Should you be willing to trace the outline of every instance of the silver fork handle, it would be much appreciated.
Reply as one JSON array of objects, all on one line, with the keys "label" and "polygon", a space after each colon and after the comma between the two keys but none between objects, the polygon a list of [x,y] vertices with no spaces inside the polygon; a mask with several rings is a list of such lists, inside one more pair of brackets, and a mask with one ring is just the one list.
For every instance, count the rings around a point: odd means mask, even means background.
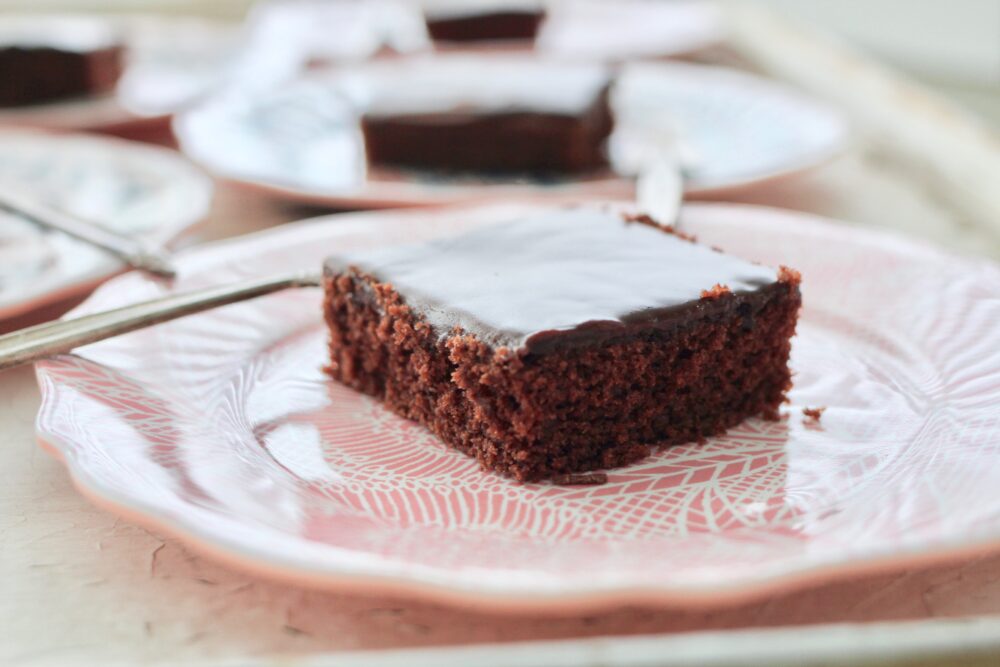
[{"label": "silver fork handle", "polygon": [[228,304],[243,301],[289,288],[312,287],[321,285],[320,275],[297,273],[250,280],[163,297],[73,319],[45,323],[0,336],[0,371],[70,351],[74,348],[160,323]]},{"label": "silver fork handle", "polygon": [[133,239],[116,233],[63,211],[39,203],[32,197],[13,192],[7,188],[0,190],[0,208],[23,216],[41,226],[53,229],[100,248],[116,256],[130,266],[161,277],[171,278],[176,276],[168,258],[162,251],[150,248]]}]

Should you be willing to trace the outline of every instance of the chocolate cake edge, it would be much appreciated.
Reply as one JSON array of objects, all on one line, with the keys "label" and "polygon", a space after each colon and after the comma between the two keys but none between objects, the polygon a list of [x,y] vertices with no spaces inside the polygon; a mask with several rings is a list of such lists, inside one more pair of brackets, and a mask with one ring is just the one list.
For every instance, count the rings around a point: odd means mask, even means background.
[{"label": "chocolate cake edge", "polygon": [[796,271],[782,267],[773,283],[746,295],[706,288],[709,294],[691,304],[692,318],[672,329],[636,326],[621,338],[599,341],[589,348],[553,349],[543,354],[490,345],[462,330],[435,332],[390,284],[351,266],[339,271],[327,268],[324,309],[330,333],[328,373],[336,380],[381,400],[393,412],[421,423],[449,445],[477,459],[482,467],[524,481],[629,464],[647,456],[653,446],[686,443],[717,435],[757,414],[774,420],[792,382],[787,361],[801,303],[800,278]]}]

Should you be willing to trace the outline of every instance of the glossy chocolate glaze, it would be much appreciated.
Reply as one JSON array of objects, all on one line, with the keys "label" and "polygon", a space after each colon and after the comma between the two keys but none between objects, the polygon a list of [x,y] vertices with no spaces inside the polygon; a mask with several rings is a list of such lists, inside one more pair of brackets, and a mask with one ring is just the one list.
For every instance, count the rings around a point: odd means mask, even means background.
[{"label": "glossy chocolate glaze", "polygon": [[[673,327],[688,317],[737,310],[748,319],[768,299],[771,288],[778,285],[775,271],[690,242],[650,224],[625,220],[620,214],[591,208],[565,209],[544,212],[421,244],[346,253],[329,258],[324,266],[328,276],[354,269],[393,286],[411,308],[443,337],[459,327],[491,345],[529,353],[540,353],[617,337],[643,327]],[[727,286],[737,298],[702,299],[702,292],[718,284]]]}]

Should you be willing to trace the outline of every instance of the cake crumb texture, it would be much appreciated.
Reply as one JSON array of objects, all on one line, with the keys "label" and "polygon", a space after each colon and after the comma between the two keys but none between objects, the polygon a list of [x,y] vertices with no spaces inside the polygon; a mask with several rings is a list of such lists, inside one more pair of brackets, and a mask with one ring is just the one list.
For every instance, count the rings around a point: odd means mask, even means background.
[{"label": "cake crumb texture", "polygon": [[717,284],[710,289],[701,291],[701,299],[716,299],[733,293],[727,285]]},{"label": "cake crumb texture", "polygon": [[824,405],[823,407],[812,408],[808,407],[803,408],[802,413],[807,419],[815,423],[820,422],[822,415],[826,409]]}]

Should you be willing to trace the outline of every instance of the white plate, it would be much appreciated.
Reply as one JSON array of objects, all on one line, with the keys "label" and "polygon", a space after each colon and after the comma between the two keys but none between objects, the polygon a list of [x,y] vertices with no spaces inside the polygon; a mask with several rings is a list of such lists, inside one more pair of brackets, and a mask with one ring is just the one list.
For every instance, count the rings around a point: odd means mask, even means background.
[{"label": "white plate", "polygon": [[160,116],[173,113],[194,103],[226,83],[239,57],[243,36],[243,30],[236,24],[189,17],[138,16],[122,20],[130,48],[128,66],[118,87],[117,100],[130,113],[143,116]]},{"label": "white plate", "polygon": [[[688,159],[687,194],[717,193],[792,173],[821,163],[841,150],[847,134],[844,122],[833,110],[781,86],[750,75],[723,68],[674,63],[638,63],[625,66],[614,90],[613,105],[617,120],[611,143],[613,173],[556,182],[486,180],[470,176],[450,180],[388,170],[368,170],[356,112],[347,99],[344,75],[334,72],[317,75],[271,90],[254,93],[231,91],[174,118],[174,130],[183,151],[218,176],[267,189],[290,199],[339,206],[383,207],[468,202],[505,197],[563,199],[633,197],[633,176],[656,141],[677,139]],[[356,67],[349,72],[354,79],[366,70]],[[392,63],[373,64],[383,73]],[[468,56],[448,55],[437,59]]]},{"label": "white plate", "polygon": [[539,52],[558,56],[620,61],[681,55],[721,42],[726,36],[721,10],[716,4],[697,0],[676,0],[669,2],[650,0],[575,0],[549,3],[548,16],[539,33],[536,48]]},{"label": "white plate", "polygon": [[[31,193],[45,203],[99,223],[115,231],[162,246],[200,220],[208,210],[213,188],[210,179],[171,150],[109,138],[19,131],[0,131],[0,183]],[[117,259],[100,250],[56,232],[46,231],[20,217],[0,211],[0,319],[6,319],[86,290],[124,268]]]}]

